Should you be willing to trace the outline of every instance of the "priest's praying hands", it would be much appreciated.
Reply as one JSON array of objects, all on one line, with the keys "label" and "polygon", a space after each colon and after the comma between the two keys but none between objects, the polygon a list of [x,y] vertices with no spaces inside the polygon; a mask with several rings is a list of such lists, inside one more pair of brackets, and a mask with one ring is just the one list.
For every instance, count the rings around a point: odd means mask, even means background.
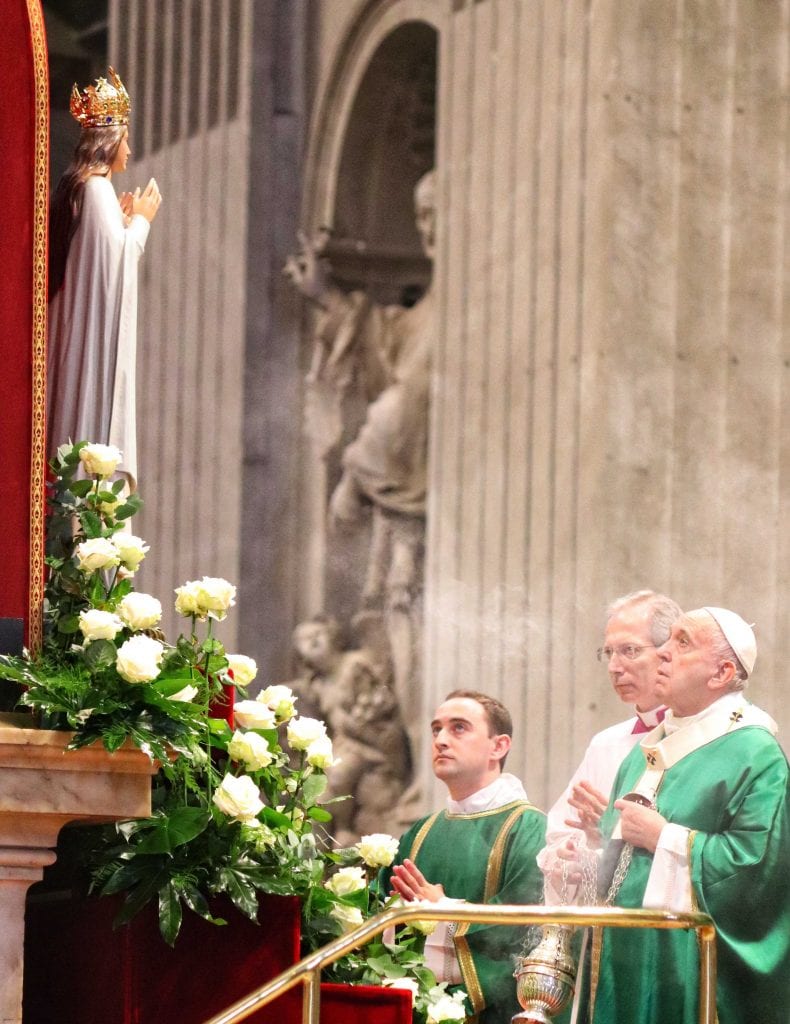
[{"label": "priest's praying hands", "polygon": [[400,895],[405,901],[426,900],[432,902],[437,902],[444,897],[444,890],[442,884],[433,884],[428,881],[412,860],[405,859],[402,864],[393,865],[391,883],[391,891],[393,895]]},{"label": "priest's praying hands", "polygon": [[614,807],[621,812],[620,825],[623,839],[634,846],[655,852],[662,830],[667,823],[666,819],[655,810],[621,798],[615,802]]},{"label": "priest's praying hands", "polygon": [[602,815],[607,805],[607,796],[588,782],[583,780],[573,785],[568,800],[568,804],[577,811],[577,818],[567,818],[564,823],[572,828],[583,830],[587,838],[589,847],[593,848],[600,845],[600,832],[598,826]]}]

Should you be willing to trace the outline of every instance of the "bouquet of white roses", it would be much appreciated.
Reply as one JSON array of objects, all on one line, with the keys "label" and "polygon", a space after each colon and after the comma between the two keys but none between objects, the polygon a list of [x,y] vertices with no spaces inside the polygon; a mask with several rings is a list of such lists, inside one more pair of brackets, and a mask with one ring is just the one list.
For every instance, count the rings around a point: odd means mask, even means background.
[{"label": "bouquet of white roses", "polygon": [[157,762],[152,817],[104,828],[91,856],[96,891],[126,895],[119,921],[128,920],[150,900],[158,899],[162,935],[171,944],[179,932],[183,905],[213,921],[209,898],[222,892],[246,915],[256,917],[258,891],[305,895],[324,878],[325,861],[313,834],[314,825],[332,820],[330,813],[318,804],[334,754],[322,723],[296,716],[295,700],[286,686],[268,687],[254,700],[235,701],[235,691],[255,679],[255,660],[227,653],[212,631],[235,604],[236,588],[224,579],[208,577],[178,587],[174,607],[190,624],[174,645],[168,644],[158,628],[162,610],[156,597],[133,591],[133,579],[149,547],[125,527],[142,503],[138,495],[123,496],[124,482],[109,482],[121,462],[121,452],[110,446],[84,443],[62,446],[52,464],[47,537],[45,636],[43,651],[21,657],[0,657],[0,677],[20,683],[19,705],[33,709],[42,725],[73,729],[72,748],[100,741],[110,752],[131,741]]},{"label": "bouquet of white roses", "polygon": [[[256,919],[259,892],[301,896],[305,952],[355,927],[389,903],[373,883],[377,871],[393,862],[398,842],[386,834],[366,836],[352,848],[335,851],[325,828],[332,816],[320,800],[335,758],[324,723],[297,714],[296,699],[287,685],[266,686],[254,699],[235,700],[257,676],[255,660],[242,654],[228,654],[213,631],[235,605],[236,589],[229,581],[209,576],[177,587],[174,608],[190,625],[173,645],[158,630],[163,608],[155,597],[134,591],[133,580],[150,547],[126,527],[143,502],[137,494],[123,496],[124,481],[109,482],[121,463],[121,453],[111,446],[84,443],[62,446],[53,462],[49,501],[44,648],[20,658],[0,655],[0,677],[20,684],[19,705],[33,710],[43,726],[73,730],[72,749],[100,741],[109,752],[130,741],[157,762],[151,817],[85,830],[95,892],[125,895],[117,923],[127,922],[150,901],[157,900],[161,935],[171,945],[177,939],[184,907],[220,925],[215,896],[223,895],[246,916]],[[450,997],[423,963],[424,928],[403,928],[392,942],[377,941],[332,966],[330,976],[337,981],[409,987],[418,1024],[463,1019],[463,993]]]}]

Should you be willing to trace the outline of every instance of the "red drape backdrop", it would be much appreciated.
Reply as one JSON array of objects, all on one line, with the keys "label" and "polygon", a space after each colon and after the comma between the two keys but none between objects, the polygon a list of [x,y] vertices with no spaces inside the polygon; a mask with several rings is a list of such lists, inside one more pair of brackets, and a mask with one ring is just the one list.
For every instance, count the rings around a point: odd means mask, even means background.
[{"label": "red drape backdrop", "polygon": [[[234,908],[227,907],[228,926],[215,927],[187,911],[176,946],[171,950],[159,936],[155,910],[149,907],[128,925],[114,931],[112,923],[121,903],[117,898],[85,898],[37,886],[27,903],[25,948],[23,1024],[151,1024],[201,1024],[286,969],[299,959],[300,907],[295,897],[261,897],[258,926],[245,919]],[[321,984],[321,1024],[411,1024],[411,997],[407,991],[374,987]],[[249,1024],[301,1024],[302,992],[297,988],[249,1016]],[[222,904],[215,905],[215,913],[223,914]]]},{"label": "red drape backdrop", "polygon": [[3,156],[3,213],[0,219],[0,454],[0,618],[24,618],[30,627],[29,639],[35,644],[39,633],[38,617],[43,566],[44,384],[46,295],[46,212],[48,189],[48,95],[45,35],[40,0],[4,0],[0,50],[0,150]]}]

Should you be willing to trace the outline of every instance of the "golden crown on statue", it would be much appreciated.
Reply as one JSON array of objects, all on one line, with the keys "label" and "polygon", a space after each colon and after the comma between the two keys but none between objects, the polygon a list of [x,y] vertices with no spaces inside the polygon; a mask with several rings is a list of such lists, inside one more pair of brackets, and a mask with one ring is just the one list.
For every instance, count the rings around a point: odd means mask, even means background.
[{"label": "golden crown on statue", "polygon": [[120,78],[113,68],[108,67],[108,79],[98,78],[95,85],[89,85],[81,93],[76,83],[73,85],[70,102],[70,110],[73,117],[84,127],[101,127],[128,124],[131,105],[129,96]]}]

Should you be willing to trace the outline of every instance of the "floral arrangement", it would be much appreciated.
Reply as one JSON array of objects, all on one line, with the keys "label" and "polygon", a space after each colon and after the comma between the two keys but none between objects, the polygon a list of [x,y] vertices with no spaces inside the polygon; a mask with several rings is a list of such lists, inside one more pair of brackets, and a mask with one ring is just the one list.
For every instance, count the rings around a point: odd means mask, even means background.
[{"label": "floral arrangement", "polygon": [[[223,896],[245,916],[256,920],[259,892],[298,896],[302,898],[304,944],[309,952],[390,905],[373,883],[379,869],[392,863],[398,843],[387,835],[366,836],[353,848],[336,850],[326,829],[332,813],[320,802],[335,758],[323,722],[297,714],[295,697],[286,685],[267,686],[251,700],[244,693],[258,672],[253,658],[227,652],[213,631],[235,604],[236,588],[224,579],[207,577],[176,588],[175,608],[189,626],[173,645],[158,630],[163,608],[154,596],[133,591],[134,576],[148,553],[148,545],[125,527],[143,503],[137,494],[124,495],[124,480],[110,481],[121,463],[121,452],[111,446],[83,442],[61,447],[52,461],[46,555],[49,575],[45,593],[45,638],[42,651],[18,657],[0,656],[0,677],[20,684],[19,706],[31,708],[43,727],[72,729],[72,749],[100,741],[109,752],[131,742],[156,761],[151,817],[88,830],[93,890],[101,894],[125,894],[117,923],[127,922],[151,901],[157,901],[161,936],[172,946],[180,930],[184,908],[220,925],[216,897]],[[393,942],[375,941],[331,967],[332,980],[406,987],[412,992],[415,1021],[433,1024],[465,1018],[464,993],[449,994],[425,966],[422,952],[427,928],[403,928]]]}]

